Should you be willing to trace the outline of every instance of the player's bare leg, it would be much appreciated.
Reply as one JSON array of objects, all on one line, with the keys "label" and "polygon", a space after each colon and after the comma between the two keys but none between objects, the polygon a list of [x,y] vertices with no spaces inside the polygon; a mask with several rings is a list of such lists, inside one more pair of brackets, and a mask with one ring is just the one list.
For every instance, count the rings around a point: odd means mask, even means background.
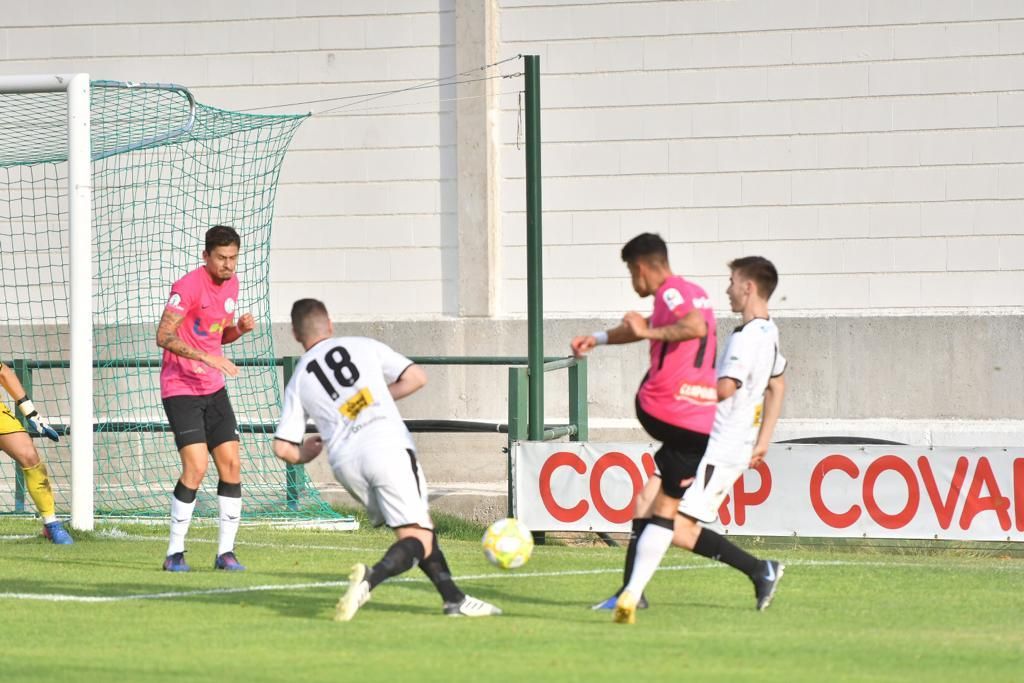
[{"label": "player's bare leg", "polygon": [[675,517],[674,532],[672,543],[675,547],[693,551],[698,538],[701,534],[702,530],[701,526],[693,519],[682,514],[678,513]]},{"label": "player's bare leg", "polygon": [[34,467],[40,463],[40,458],[30,436],[25,432],[12,432],[14,433],[0,435],[0,450],[6,453],[23,469]]},{"label": "player's bare leg", "polygon": [[41,460],[29,434],[25,432],[14,432],[0,436],[0,449],[14,459],[23,472],[26,488],[36,507],[44,524],[44,536],[58,545],[72,545],[73,540],[56,517],[54,499],[45,464]]},{"label": "player's bare leg", "polygon": [[237,440],[229,440],[214,447],[212,454],[219,478],[218,485],[219,527],[217,557],[215,561],[215,568],[231,571],[240,571],[246,568],[238,562],[234,552],[235,540],[240,523],[242,504],[241,499],[240,446]]},{"label": "player's bare leg", "polygon": [[418,525],[407,525],[409,526],[398,527],[393,530],[398,541],[408,538],[414,538],[420,541],[424,551],[424,556],[428,556],[433,552],[435,535],[433,529],[429,529]]},{"label": "player's bare leg", "polygon": [[182,474],[179,481],[190,489],[197,490],[201,484],[208,469],[209,461],[209,452],[205,443],[189,444],[178,450],[182,465]]}]

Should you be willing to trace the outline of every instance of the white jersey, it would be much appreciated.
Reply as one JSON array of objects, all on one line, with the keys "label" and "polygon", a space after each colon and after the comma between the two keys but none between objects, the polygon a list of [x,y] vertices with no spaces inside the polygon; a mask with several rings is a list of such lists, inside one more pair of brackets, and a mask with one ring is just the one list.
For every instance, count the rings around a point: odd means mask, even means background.
[{"label": "white jersey", "polygon": [[717,404],[713,425],[704,459],[712,464],[748,466],[761,425],[765,392],[770,378],[782,375],[786,367],[786,361],[779,351],[779,331],[771,319],[755,318],[735,330],[728,339],[718,372],[718,378],[733,378],[739,385],[734,395]]},{"label": "white jersey", "polygon": [[414,451],[414,443],[387,386],[396,381],[413,362],[382,343],[365,337],[337,337],[323,340],[312,347],[301,357],[285,390],[281,419],[274,437],[298,444],[304,439],[307,417],[312,419],[325,443],[332,467],[336,470],[342,460],[351,455],[382,450]]}]

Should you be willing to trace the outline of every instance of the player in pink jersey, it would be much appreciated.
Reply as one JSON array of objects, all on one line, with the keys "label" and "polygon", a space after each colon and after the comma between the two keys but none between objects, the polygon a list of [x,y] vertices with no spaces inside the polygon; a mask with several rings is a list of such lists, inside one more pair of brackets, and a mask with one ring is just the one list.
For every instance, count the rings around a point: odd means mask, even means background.
[{"label": "player in pink jersey", "polygon": [[[636,396],[636,415],[649,436],[663,443],[654,456],[657,470],[634,502],[634,519],[625,561],[623,585],[613,596],[595,605],[594,609],[614,609],[618,597],[634,570],[638,540],[648,525],[673,527],[679,502],[692,482],[708,443],[717,402],[715,363],[717,352],[715,318],[705,290],[671,272],[666,243],[656,234],[642,233],[625,244],[620,255],[629,268],[634,289],[640,297],[655,296],[654,311],[649,319],[634,311],[626,313],[621,324],[611,330],[576,337],[570,342],[574,355],[580,357],[601,344],[624,344],[647,339],[650,343],[650,367]],[[695,539],[693,534],[679,534],[676,545],[736,567],[746,566],[749,555],[712,530],[703,529]],[[647,606],[646,596],[640,595],[635,606],[642,609]]]},{"label": "player in pink jersey", "polygon": [[774,264],[762,257],[745,257],[730,262],[730,283],[727,293],[732,311],[742,315],[743,324],[735,329],[728,341],[716,383],[717,407],[707,451],[703,455],[694,480],[675,510],[670,510],[660,496],[655,502],[654,516],[637,541],[634,568],[614,607],[613,621],[629,625],[635,622],[639,600],[671,543],[690,547],[699,554],[724,561],[748,576],[754,585],[757,610],[763,610],[770,604],[783,573],[783,564],[776,560],[760,560],[725,542],[721,536],[701,527],[700,522],[714,522],[718,517],[719,507],[745,469],[756,465],[764,459],[781,409],[785,383],[782,377],[787,362],[779,351],[779,331],[769,316],[767,302],[779,282]]},{"label": "player in pink jersey", "polygon": [[182,462],[182,474],[175,487],[171,503],[170,541],[163,568],[168,571],[189,571],[184,558],[184,544],[195,506],[196,494],[208,468],[208,454],[212,454],[218,472],[219,540],[215,569],[244,570],[234,554],[234,545],[241,514],[241,478],[237,422],[225,388],[225,375],[236,376],[239,369],[223,355],[222,344],[233,342],[256,327],[253,316],[247,312],[235,321],[239,285],[235,274],[241,238],[233,228],[217,224],[206,232],[203,265],[174,283],[157,331],[157,343],[164,351],[160,380],[163,403]]}]

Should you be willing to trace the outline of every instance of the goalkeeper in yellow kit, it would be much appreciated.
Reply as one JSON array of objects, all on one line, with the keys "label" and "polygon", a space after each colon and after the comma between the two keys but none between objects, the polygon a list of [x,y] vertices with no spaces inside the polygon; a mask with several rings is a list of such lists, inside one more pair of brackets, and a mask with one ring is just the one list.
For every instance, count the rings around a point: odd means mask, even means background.
[{"label": "goalkeeper in yellow kit", "polygon": [[[30,436],[4,403],[0,401],[0,449],[14,459],[22,469],[27,490],[44,522],[43,535],[57,545],[72,544],[73,540],[55,515],[55,504],[45,465],[41,460]],[[15,373],[0,361],[0,384],[16,402],[16,406],[35,432],[54,441],[59,441],[58,433],[40,416]]]}]

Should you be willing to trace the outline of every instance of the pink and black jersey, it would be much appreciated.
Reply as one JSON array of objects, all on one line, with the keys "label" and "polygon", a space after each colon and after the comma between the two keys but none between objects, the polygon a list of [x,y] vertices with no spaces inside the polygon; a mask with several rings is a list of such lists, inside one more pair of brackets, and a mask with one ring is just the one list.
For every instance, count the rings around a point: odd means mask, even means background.
[{"label": "pink and black jersey", "polygon": [[[228,281],[217,284],[204,267],[200,267],[175,282],[165,309],[185,316],[177,332],[179,338],[188,345],[211,355],[223,356],[221,342],[224,329],[233,326],[239,288],[238,278],[234,276]],[[188,359],[164,350],[160,380],[162,398],[185,395],[201,396],[215,393],[226,385],[223,373],[199,361]]]},{"label": "pink and black jersey", "polygon": [[711,305],[706,293],[700,286],[674,275],[666,279],[656,292],[653,312],[649,319],[650,328],[670,326],[694,310],[699,311],[706,321],[708,334],[703,338],[671,343],[652,340],[650,344],[650,369],[638,392],[638,400],[641,408],[650,415],[668,424],[703,434],[709,434],[714,420],[717,397],[715,371],[714,367],[717,349],[715,319]]}]

